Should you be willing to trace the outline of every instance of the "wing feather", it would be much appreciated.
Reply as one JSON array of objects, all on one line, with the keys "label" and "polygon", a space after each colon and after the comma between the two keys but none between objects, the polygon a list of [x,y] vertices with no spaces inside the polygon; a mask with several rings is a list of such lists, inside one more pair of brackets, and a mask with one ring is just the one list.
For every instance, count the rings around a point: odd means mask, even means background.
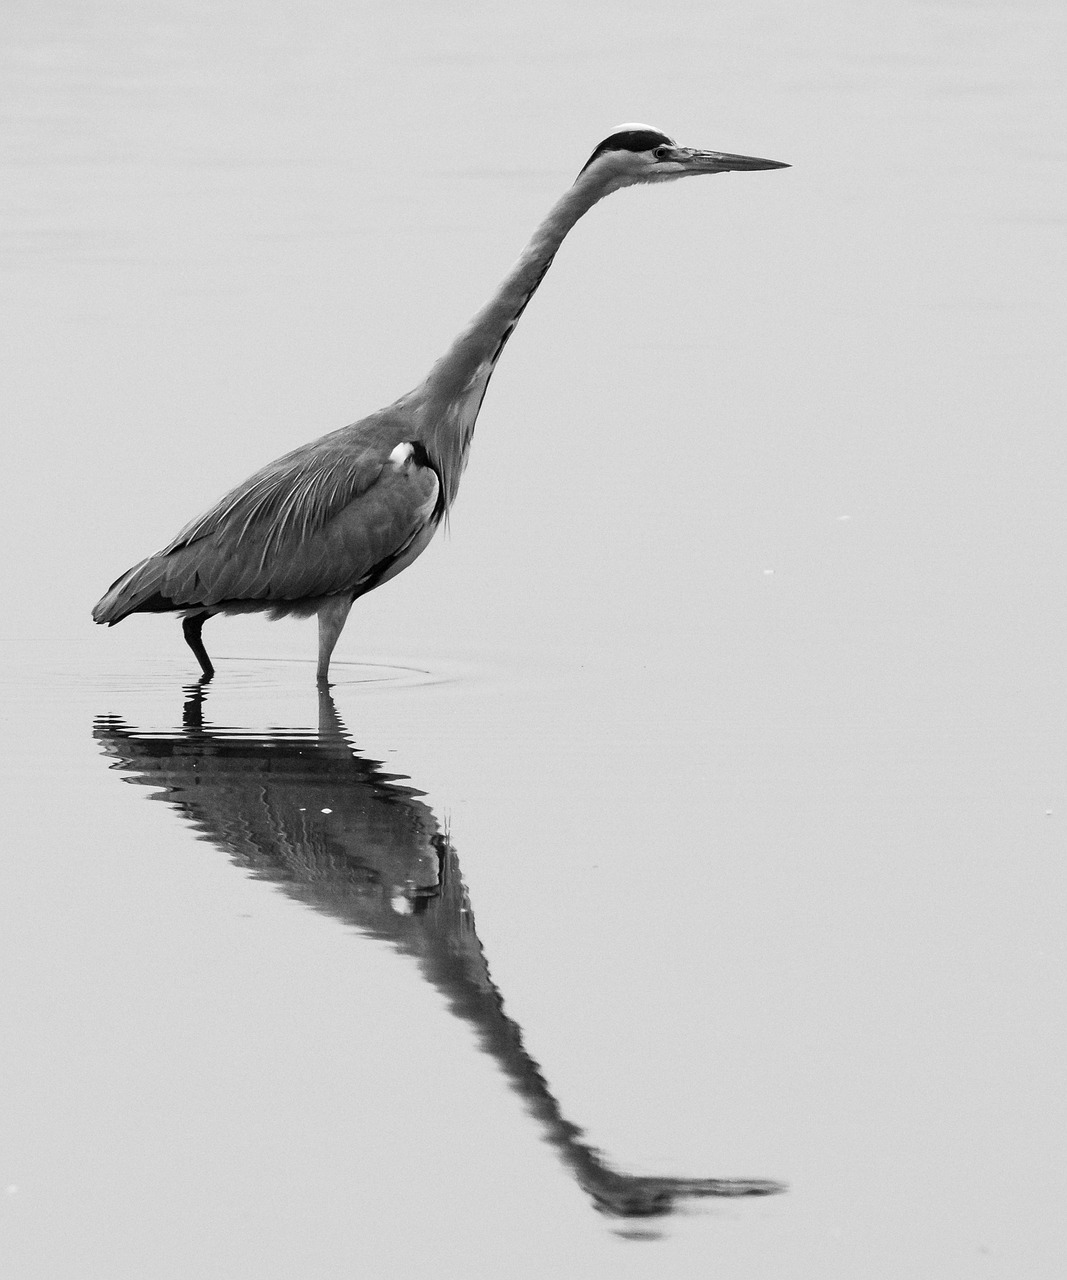
[{"label": "wing feather", "polygon": [[439,483],[434,469],[409,459],[402,467],[390,462],[390,453],[404,438],[404,424],[369,420],[299,448],[253,475],[189,525],[161,552],[140,563],[115,583],[93,612],[99,622],[115,622],[133,611],[240,605],[265,608],[350,591],[359,594],[384,580],[420,552],[434,532]]},{"label": "wing feather", "polygon": [[211,509],[187,525],[160,554],[167,555],[208,536],[222,534],[241,543],[261,530],[269,530],[270,537],[264,540],[264,549],[304,536],[328,522],[337,511],[377,481],[390,451],[386,446],[395,433],[376,432],[369,438],[352,440],[353,428],[346,428],[297,449],[267,465],[221,499]]}]

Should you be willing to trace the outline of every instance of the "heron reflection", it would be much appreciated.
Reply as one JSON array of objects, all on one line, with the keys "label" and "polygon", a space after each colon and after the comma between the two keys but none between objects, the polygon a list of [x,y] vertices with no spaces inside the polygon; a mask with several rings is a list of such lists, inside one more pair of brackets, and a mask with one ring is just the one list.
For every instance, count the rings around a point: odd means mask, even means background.
[{"label": "heron reflection", "polygon": [[318,730],[277,730],[259,735],[209,726],[204,717],[206,682],[189,689],[180,732],[140,732],[116,717],[99,717],[93,734],[127,780],[160,789],[158,796],[252,876],[276,883],[286,894],[414,957],[426,979],[445,997],[452,1012],[475,1027],[483,1050],[494,1059],[568,1169],[601,1212],[618,1217],[645,1217],[670,1213],[679,1200],[694,1197],[761,1195],[783,1190],[782,1184],[768,1180],[630,1175],[615,1170],[564,1115],[541,1070],[525,1048],[520,1027],[505,1011],[502,996],[492,981],[453,846],[419,791],[354,749],[328,692],[320,692]]}]

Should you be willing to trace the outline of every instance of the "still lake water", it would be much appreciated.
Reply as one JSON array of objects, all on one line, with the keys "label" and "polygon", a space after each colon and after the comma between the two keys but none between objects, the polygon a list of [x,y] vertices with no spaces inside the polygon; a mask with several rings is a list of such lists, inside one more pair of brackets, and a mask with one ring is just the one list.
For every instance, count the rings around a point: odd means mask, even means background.
[{"label": "still lake water", "polygon": [[[0,408],[12,444],[4,477],[4,798],[0,1272],[13,1280],[393,1276],[1061,1277],[1065,1272],[1067,696],[1063,518],[1067,21],[1053,6],[976,4],[623,6],[117,3],[10,5],[0,22],[0,305],[9,352]],[[451,527],[407,573],[358,605],[338,649],[332,699],[314,692],[312,625],[220,619],[205,632],[220,674],[203,687],[172,620],[137,619],[94,632],[86,611],[111,579],[265,459],[386,403],[414,383],[497,282],[544,211],[611,125],[644,117],[689,143],[789,160],[794,168],[621,194],[592,211],[567,241],[494,376]],[[742,1199],[684,1195],[722,1177],[776,1180],[785,1192]]]}]

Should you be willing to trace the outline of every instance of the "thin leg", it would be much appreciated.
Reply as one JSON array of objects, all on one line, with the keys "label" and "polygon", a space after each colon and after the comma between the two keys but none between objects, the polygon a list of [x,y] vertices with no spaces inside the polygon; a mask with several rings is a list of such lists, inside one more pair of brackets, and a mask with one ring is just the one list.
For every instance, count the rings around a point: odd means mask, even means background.
[{"label": "thin leg", "polygon": [[207,619],[213,615],[206,611],[185,617],[182,624],[184,638],[196,657],[202,669],[204,676],[210,678],[216,673],[202,641],[201,634],[203,626]]},{"label": "thin leg", "polygon": [[330,660],[333,650],[342,631],[353,603],[349,596],[332,596],[320,608],[318,613],[319,631],[319,641],[317,675],[317,683],[321,686],[327,686]]}]

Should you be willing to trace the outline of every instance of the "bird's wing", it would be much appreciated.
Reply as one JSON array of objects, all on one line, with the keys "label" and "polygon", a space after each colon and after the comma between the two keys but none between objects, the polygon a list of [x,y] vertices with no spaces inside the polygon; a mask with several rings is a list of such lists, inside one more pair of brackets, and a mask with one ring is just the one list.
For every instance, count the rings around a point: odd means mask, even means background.
[{"label": "bird's wing", "polygon": [[367,458],[346,481],[343,467],[331,466],[286,477],[285,487],[254,490],[248,502],[235,504],[213,528],[181,542],[163,556],[165,577],[161,592],[170,599],[210,605],[230,601],[293,601],[369,589],[384,577],[397,560],[405,556],[430,521],[440,490],[435,472],[409,457],[398,463],[384,458]]},{"label": "bird's wing", "polygon": [[220,537],[227,542],[240,542],[262,530],[268,530],[277,544],[305,536],[326,524],[338,511],[373,485],[380,476],[394,442],[376,433],[372,438],[360,440],[353,428],[346,428],[297,449],[262,468],[222,498],[211,509],[188,524],[160,554],[165,556],[210,536]]},{"label": "bird's wing", "polygon": [[363,593],[415,557],[431,536],[441,486],[424,450],[408,445],[396,448],[396,430],[357,434],[348,428],[297,450],[258,472],[183,530],[173,542],[119,579],[93,611],[98,621],[113,622],[133,611],[221,605],[227,602],[280,604],[347,592]]}]

